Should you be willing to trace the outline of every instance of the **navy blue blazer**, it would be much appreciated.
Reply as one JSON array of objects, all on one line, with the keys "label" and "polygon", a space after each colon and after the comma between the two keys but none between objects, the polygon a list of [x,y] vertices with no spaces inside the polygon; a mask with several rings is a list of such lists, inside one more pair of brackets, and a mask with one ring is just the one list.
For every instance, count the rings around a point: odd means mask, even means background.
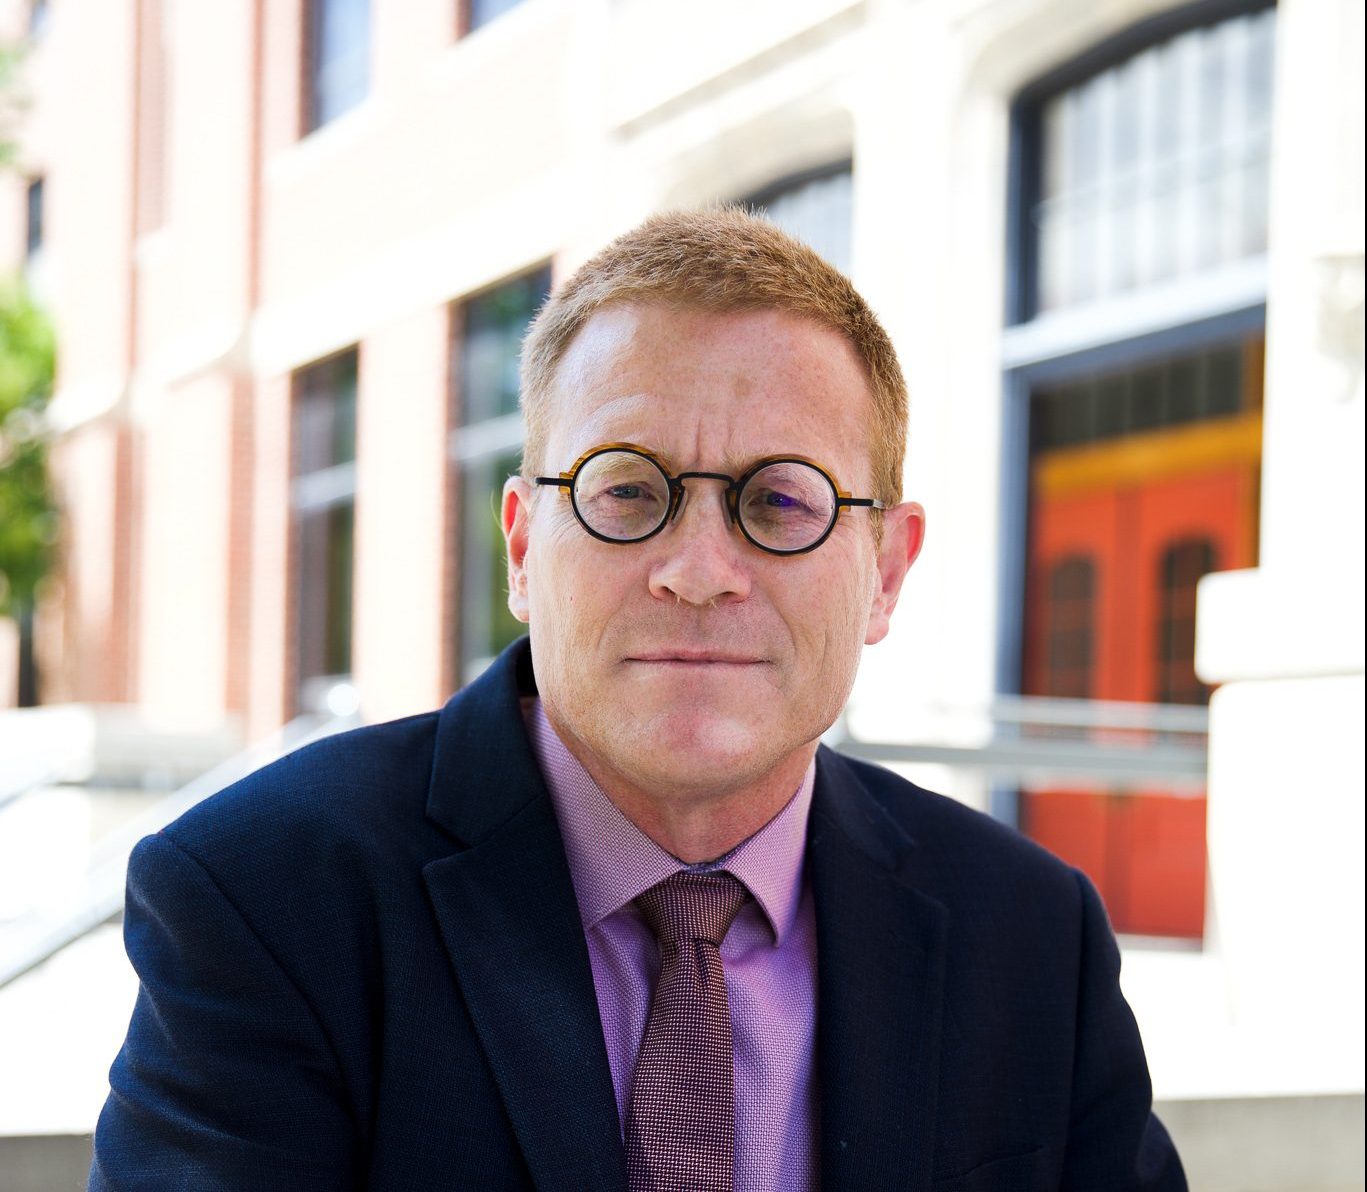
[{"label": "navy blue blazer", "polygon": [[[307,747],[221,792],[136,848],[129,870],[124,936],[142,985],[95,1138],[90,1188],[129,1190],[410,1190],[467,1189],[624,1190],[625,1160],[586,946],[556,819],[525,734],[517,700],[534,686],[525,641],[438,712],[347,733]],[[1178,1158],[1150,1106],[1150,1083],[1138,1032],[1117,984],[1118,952],[1097,894],[1084,877],[996,822],[873,767],[819,750],[807,856],[817,915],[821,1183],[823,1189],[1118,1192],[1186,1188]]]}]

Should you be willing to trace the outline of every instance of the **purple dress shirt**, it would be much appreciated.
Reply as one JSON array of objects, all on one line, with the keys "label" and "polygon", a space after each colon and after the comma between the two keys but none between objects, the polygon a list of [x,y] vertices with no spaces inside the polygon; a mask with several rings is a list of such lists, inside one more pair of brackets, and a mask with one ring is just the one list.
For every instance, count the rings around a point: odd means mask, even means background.
[{"label": "purple dress shirt", "polygon": [[735,1140],[734,1187],[737,1192],[807,1191],[817,1186],[815,1051],[816,979],[816,933],[811,889],[803,873],[807,823],[814,781],[814,762],[793,798],[769,823],[719,860],[690,867],[652,841],[618,810],[556,735],[538,700],[526,701],[526,718],[533,749],[551,796],[564,842],[586,939],[619,1115],[624,1126],[632,1077],[659,968],[658,945],[632,900],[645,890],[680,870],[724,869],[743,882],[754,898],[741,909],[721,947],[732,1025],[734,1058]]}]

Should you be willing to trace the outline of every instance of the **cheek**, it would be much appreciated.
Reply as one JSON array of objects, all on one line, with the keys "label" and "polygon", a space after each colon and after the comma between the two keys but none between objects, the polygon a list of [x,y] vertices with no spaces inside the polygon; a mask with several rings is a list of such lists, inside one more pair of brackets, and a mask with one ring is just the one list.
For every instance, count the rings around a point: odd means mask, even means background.
[{"label": "cheek", "polygon": [[622,569],[613,565],[612,557],[604,558],[580,532],[564,542],[554,527],[528,550],[527,564],[530,625],[534,633],[539,628],[544,646],[558,654],[578,643],[596,641],[624,606],[626,599]]},{"label": "cheek", "polygon": [[820,644],[819,660],[815,664],[832,687],[843,687],[852,681],[860,659],[867,632],[873,588],[858,569],[853,568],[822,590],[825,603],[824,639]]}]

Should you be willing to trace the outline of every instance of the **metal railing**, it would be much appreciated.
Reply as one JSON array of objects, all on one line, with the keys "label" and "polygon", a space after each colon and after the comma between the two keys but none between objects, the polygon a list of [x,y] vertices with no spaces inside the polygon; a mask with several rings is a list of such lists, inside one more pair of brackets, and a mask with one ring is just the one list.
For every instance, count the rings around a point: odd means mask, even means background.
[{"label": "metal railing", "polygon": [[[355,717],[321,718],[309,715],[290,722],[266,740],[235,755],[203,773],[130,818],[95,843],[82,879],[53,904],[37,907],[0,926],[0,988],[28,972],[96,928],[117,918],[122,911],[128,858],[134,846],[143,837],[156,832],[202,800],[274,760],[310,742],[355,725]],[[9,792],[14,799],[20,792]]]},{"label": "metal railing", "polygon": [[[827,743],[854,757],[889,763],[927,763],[977,771],[997,785],[1084,785],[1106,790],[1151,789],[1196,793],[1204,786],[1208,719],[1206,708],[1016,696],[1000,698],[979,711],[940,709],[931,712],[976,723],[980,740],[959,744],[861,739],[852,734],[843,716],[825,737]],[[139,839],[160,829],[206,797],[295,748],[355,724],[355,718],[300,717],[267,740],[217,765],[131,818],[96,843],[82,879],[56,904],[37,908],[0,927],[0,988],[121,913],[128,856]]]},{"label": "metal railing", "polygon": [[879,762],[944,765],[979,772],[997,785],[1088,785],[1107,790],[1154,788],[1195,794],[1205,785],[1209,713],[1205,707],[1004,695],[980,712],[929,708],[929,714],[978,725],[977,740],[962,744],[875,740],[856,737],[844,716],[826,736],[826,743],[853,757]]}]

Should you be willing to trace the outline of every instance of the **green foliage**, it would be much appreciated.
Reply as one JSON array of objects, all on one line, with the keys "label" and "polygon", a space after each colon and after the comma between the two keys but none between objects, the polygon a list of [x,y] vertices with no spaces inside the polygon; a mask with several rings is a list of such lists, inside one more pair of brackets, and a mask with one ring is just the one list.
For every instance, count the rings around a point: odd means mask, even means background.
[{"label": "green foliage", "polygon": [[27,106],[27,99],[19,84],[18,78],[26,51],[22,44],[0,44],[0,167],[14,167],[17,156],[16,144],[17,138],[16,129]]},{"label": "green foliage", "polygon": [[14,615],[33,606],[37,587],[51,564],[58,524],[57,508],[47,469],[48,432],[43,414],[51,393],[55,362],[55,341],[51,324],[20,284],[0,284],[0,615]]}]

